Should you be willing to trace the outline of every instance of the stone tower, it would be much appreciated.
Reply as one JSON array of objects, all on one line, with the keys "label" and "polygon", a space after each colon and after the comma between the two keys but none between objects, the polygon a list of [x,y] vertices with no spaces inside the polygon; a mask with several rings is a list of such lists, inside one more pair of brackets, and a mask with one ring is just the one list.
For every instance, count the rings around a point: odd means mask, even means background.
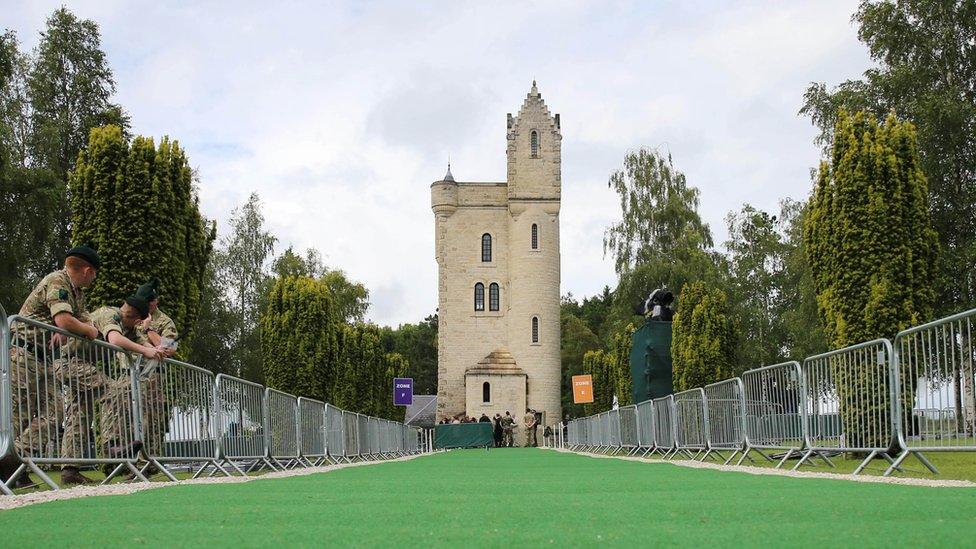
[{"label": "stone tower", "polygon": [[445,177],[431,185],[432,207],[435,218],[435,246],[439,272],[438,419],[462,413],[475,417],[509,411],[520,420],[527,407],[544,413],[547,424],[560,419],[560,275],[559,220],[561,179],[561,140],[559,115],[551,115],[534,83],[517,116],[507,116],[507,182],[455,182],[449,167]]}]

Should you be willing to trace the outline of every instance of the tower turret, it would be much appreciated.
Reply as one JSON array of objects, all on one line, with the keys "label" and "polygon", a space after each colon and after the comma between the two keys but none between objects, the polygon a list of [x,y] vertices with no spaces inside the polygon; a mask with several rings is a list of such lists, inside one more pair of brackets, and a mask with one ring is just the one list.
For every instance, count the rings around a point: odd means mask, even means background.
[{"label": "tower turret", "polygon": [[559,114],[552,117],[539,92],[535,80],[516,118],[508,114],[507,142],[508,192],[510,198],[521,199],[558,199],[560,195],[561,177],[561,139]]}]

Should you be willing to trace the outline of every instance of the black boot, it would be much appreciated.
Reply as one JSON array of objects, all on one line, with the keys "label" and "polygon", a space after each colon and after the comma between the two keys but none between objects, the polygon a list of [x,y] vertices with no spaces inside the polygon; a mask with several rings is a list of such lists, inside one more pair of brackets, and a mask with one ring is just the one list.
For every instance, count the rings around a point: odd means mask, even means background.
[{"label": "black boot", "polygon": [[[22,462],[15,454],[12,453],[0,458],[0,482],[7,483],[20,466]],[[26,471],[18,477],[12,489],[28,488],[34,486],[28,476],[28,472]]]},{"label": "black boot", "polygon": [[62,484],[75,484],[88,485],[93,484],[96,482],[86,477],[80,473],[77,467],[71,466],[64,466],[61,471],[61,480]]}]

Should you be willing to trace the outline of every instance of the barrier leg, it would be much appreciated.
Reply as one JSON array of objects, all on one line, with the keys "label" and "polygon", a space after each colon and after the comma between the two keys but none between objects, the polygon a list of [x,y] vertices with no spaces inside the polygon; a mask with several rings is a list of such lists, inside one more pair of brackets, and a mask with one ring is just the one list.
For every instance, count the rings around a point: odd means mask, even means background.
[{"label": "barrier leg", "polygon": [[[28,468],[41,479],[46,484],[53,490],[58,490],[60,489],[56,483],[34,463],[30,460],[25,460],[24,465]],[[15,478],[18,476],[16,474],[11,478]]]},{"label": "barrier leg", "polygon": [[118,464],[112,471],[100,484],[103,485],[109,482],[113,478],[120,473],[124,466],[125,466],[125,462]]},{"label": "barrier leg", "polygon": [[154,466],[164,475],[171,481],[176,482],[177,478],[165,467],[159,461],[154,458],[152,458],[146,466],[144,470],[149,468],[150,466]]},{"label": "barrier leg", "polygon": [[854,471],[851,475],[858,475],[879,452],[875,450],[869,453],[869,454],[860,464]]},{"label": "barrier leg", "polygon": [[798,470],[801,465],[815,452],[811,449],[804,453],[804,454],[790,470],[794,471]]},{"label": "barrier leg", "polygon": [[794,451],[793,449],[789,449],[783,457],[776,466],[775,468],[778,469],[784,465],[787,460],[792,456]]}]

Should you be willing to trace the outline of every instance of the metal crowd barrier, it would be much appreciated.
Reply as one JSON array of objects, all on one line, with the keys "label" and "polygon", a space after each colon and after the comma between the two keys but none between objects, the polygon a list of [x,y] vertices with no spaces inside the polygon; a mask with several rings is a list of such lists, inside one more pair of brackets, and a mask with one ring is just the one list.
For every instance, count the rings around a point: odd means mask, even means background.
[{"label": "metal crowd barrier", "polygon": [[326,450],[329,461],[336,463],[343,461],[348,461],[346,450],[346,446],[345,423],[342,410],[326,403],[325,415],[326,419],[326,431],[327,435],[326,446]]},{"label": "metal crowd barrier", "polygon": [[[676,421],[676,449],[695,460],[700,454],[703,461],[710,453],[708,435],[708,418],[704,390],[699,388],[674,393],[674,405]],[[694,455],[690,452],[694,450]]]},{"label": "metal crowd barrier", "polygon": [[43,465],[81,466],[102,465],[112,469],[106,482],[125,469],[141,480],[146,480],[134,463],[142,443],[135,438],[141,426],[135,397],[137,383],[129,368],[138,368],[142,359],[133,359],[125,350],[99,340],[91,341],[55,327],[15,315],[5,322],[11,338],[4,338],[10,347],[4,366],[4,383],[9,383],[8,399],[2,404],[10,413],[5,422],[12,433],[8,443],[23,462],[8,480],[3,481],[7,487],[29,470],[54,490],[59,486],[39,467]]},{"label": "metal crowd barrier", "polygon": [[317,466],[324,462],[327,456],[326,449],[327,428],[328,424],[325,415],[326,404],[317,400],[298,397],[299,427],[299,459],[307,466]]},{"label": "metal crowd barrier", "polygon": [[142,471],[144,475],[153,465],[169,479],[175,481],[175,477],[168,467],[180,464],[201,464],[200,471],[211,465],[215,471],[230,475],[217,461],[217,438],[214,424],[215,396],[214,389],[216,377],[212,372],[177,360],[168,359],[144,363],[139,376],[140,394],[139,403],[142,420],[143,450],[149,461]]},{"label": "metal crowd barrier", "polygon": [[803,376],[798,362],[791,361],[746,371],[742,376],[745,419],[745,450],[736,465],[741,464],[753,450],[771,462],[775,460],[765,451],[772,450],[786,451],[775,467],[780,468],[790,457],[802,452],[805,444],[805,426],[802,418],[803,398]]},{"label": "metal crowd barrier", "polygon": [[612,446],[610,410],[600,414],[599,429],[600,437],[599,446],[608,451]]},{"label": "metal crowd barrier", "polygon": [[368,430],[370,438],[370,442],[371,454],[375,456],[378,455],[382,455],[380,429],[379,418],[368,417]]},{"label": "metal crowd barrier", "polygon": [[976,348],[974,344],[976,309],[968,311],[902,331],[895,337],[894,348],[897,356],[895,382],[895,411],[898,441],[903,450],[885,474],[889,474],[910,455],[914,455],[931,471],[937,474],[937,470],[921,452],[960,451],[976,451]]},{"label": "metal crowd barrier", "polygon": [[718,454],[724,450],[731,450],[731,453],[723,463],[728,464],[740,452],[744,451],[745,445],[745,418],[744,414],[745,404],[742,379],[734,378],[705,386],[704,391],[706,406],[707,429],[709,450]]},{"label": "metal crowd barrier", "polygon": [[344,447],[345,451],[344,457],[348,460],[360,457],[359,432],[359,428],[358,415],[354,413],[342,410],[342,415],[344,423],[344,429],[345,443]]},{"label": "metal crowd barrier", "polygon": [[[791,458],[798,458],[793,470],[821,459],[831,467],[830,455],[839,453],[866,454],[852,474],[860,474],[874,457],[888,461],[884,476],[900,470],[905,459],[912,454],[935,475],[938,471],[922,452],[976,451],[976,347],[974,340],[975,309],[901,331],[893,342],[882,338],[807,358],[802,364],[794,361],[749,370],[740,377],[644,402],[636,406],[636,447],[646,454],[659,451],[668,460],[679,452],[692,457],[731,450],[727,463],[741,451],[737,466],[756,452],[780,467]],[[570,421],[566,427],[568,447],[578,450],[601,451],[629,445],[632,440],[629,406],[616,411],[600,413]],[[781,457],[768,454],[770,450],[783,450]]]},{"label": "metal crowd barrier", "polygon": [[373,452],[370,444],[372,440],[369,433],[369,425],[368,416],[360,414],[356,414],[357,420],[357,432],[359,443],[359,454],[364,459],[370,458]]},{"label": "metal crowd barrier", "polygon": [[638,427],[638,449],[643,451],[642,455],[646,455],[654,450],[656,445],[655,438],[655,426],[653,401],[649,400],[637,404],[636,408],[636,412]]},{"label": "metal crowd barrier", "polygon": [[[264,387],[256,383],[219,373],[216,378],[215,387],[217,406],[218,462],[228,465],[242,475],[264,465],[274,470],[274,466],[268,459],[267,438],[264,431],[265,408]],[[251,462],[242,470],[236,462]]]},{"label": "metal crowd barrier", "polygon": [[[10,387],[9,383],[3,381],[0,385],[0,458],[12,451],[13,441],[13,435],[11,427],[11,413],[12,409]],[[4,308],[0,304],[0,379],[5,381],[9,379],[10,363],[10,337],[8,325],[6,321],[7,316]],[[6,485],[7,479],[0,478],[0,492],[10,496],[13,492]]]},{"label": "metal crowd barrier", "polygon": [[620,409],[608,411],[608,417],[607,417],[609,437],[609,445],[613,450],[618,450],[622,447],[621,430],[621,413]]},{"label": "metal crowd barrier", "polygon": [[300,463],[299,459],[298,424],[298,397],[268,387],[265,391],[266,405],[266,434],[268,441],[269,460],[283,470],[290,468]]},{"label": "metal crowd barrier", "polygon": [[833,451],[850,452],[868,452],[867,456],[852,474],[858,474],[878,454],[893,464],[894,460],[887,451],[897,443],[891,394],[894,385],[893,374],[893,350],[890,342],[885,339],[878,339],[807,358],[803,364],[805,426],[807,451],[793,469],[798,467],[815,452]]},{"label": "metal crowd barrier", "polygon": [[[0,478],[0,492],[9,495],[20,477],[33,474],[55,491],[60,487],[45,469],[55,466],[83,468],[102,467],[106,474],[103,485],[126,470],[136,479],[145,482],[156,471],[175,482],[175,468],[185,466],[195,479],[209,469],[209,474],[245,474],[261,468],[278,469],[360,457],[387,457],[405,453],[407,427],[395,422],[344,412],[316,400],[296,397],[258,384],[171,359],[147,360],[100,340],[91,341],[58,328],[15,315],[8,318],[0,308],[0,457],[13,453],[21,463],[8,478]],[[422,451],[417,440],[412,441],[415,451]]]},{"label": "metal crowd barrier", "polygon": [[655,421],[655,451],[661,452],[666,458],[673,452],[677,453],[676,444],[676,428],[674,400],[674,395],[669,395],[652,400],[653,406],[653,414]]},{"label": "metal crowd barrier", "polygon": [[620,445],[623,448],[627,449],[628,455],[634,453],[638,447],[639,443],[638,438],[638,431],[636,411],[636,405],[629,405],[618,408],[618,422]]}]

